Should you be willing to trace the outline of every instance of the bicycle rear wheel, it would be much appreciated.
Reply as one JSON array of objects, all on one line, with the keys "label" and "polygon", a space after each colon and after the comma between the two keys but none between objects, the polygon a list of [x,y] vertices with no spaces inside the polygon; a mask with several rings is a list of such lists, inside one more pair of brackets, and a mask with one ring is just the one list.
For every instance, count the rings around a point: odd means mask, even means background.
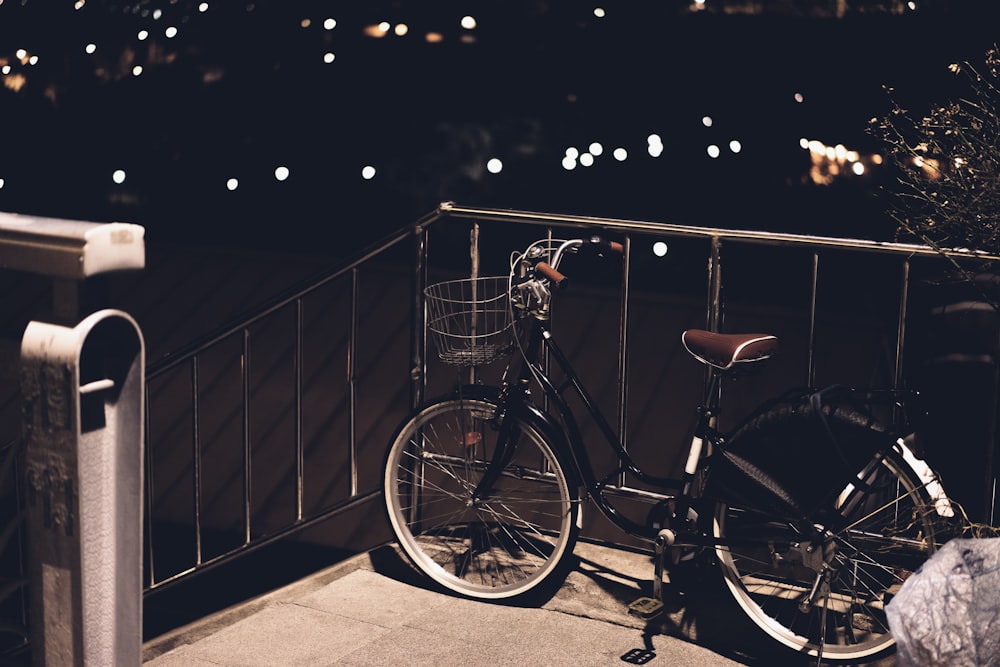
[{"label": "bicycle rear wheel", "polygon": [[[401,548],[417,568],[446,589],[464,596],[481,599],[510,599],[533,591],[561,569],[576,542],[579,506],[576,488],[540,427],[508,415],[504,430],[493,423],[497,405],[489,400],[447,399],[433,403],[416,413],[400,430],[388,450],[384,468],[384,498],[389,521]],[[491,466],[501,468],[484,498],[474,498],[474,493]],[[503,447],[509,426],[510,448],[497,454],[497,446]]]},{"label": "bicycle rear wheel", "polygon": [[943,525],[927,488],[900,455],[891,450],[874,456],[857,475],[863,483],[847,485],[834,503],[838,527],[833,527],[831,574],[812,603],[802,606],[818,579],[817,560],[811,560],[812,545],[804,544],[802,534],[786,522],[775,520],[763,514],[719,504],[714,521],[714,534],[728,543],[715,549],[727,586],[742,609],[768,635],[796,651],[834,661],[850,661],[874,656],[895,646],[884,610],[902,584],[935,550]]}]

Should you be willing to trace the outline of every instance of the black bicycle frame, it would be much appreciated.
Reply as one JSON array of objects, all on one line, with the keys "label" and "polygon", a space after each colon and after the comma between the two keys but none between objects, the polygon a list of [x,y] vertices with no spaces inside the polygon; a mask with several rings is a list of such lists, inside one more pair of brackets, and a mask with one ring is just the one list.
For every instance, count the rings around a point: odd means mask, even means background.
[{"label": "black bicycle frame", "polygon": [[[537,381],[558,414],[568,438],[567,447],[577,474],[591,498],[605,517],[629,535],[650,541],[656,540],[658,529],[636,522],[620,513],[604,492],[612,479],[624,473],[633,474],[637,480],[662,490],[674,492],[677,500],[686,504],[689,500],[686,496],[692,475],[685,473],[684,479],[658,477],[644,472],[633,460],[617,435],[601,412],[569,362],[556,343],[545,319],[528,318],[527,342],[522,351],[522,364],[515,385],[505,381],[502,392],[517,392],[521,394],[516,400],[530,402],[526,392],[531,380]],[[577,421],[563,394],[570,387],[582,402],[619,461],[619,466],[599,480],[591,464]],[[720,436],[710,425],[711,410],[701,408],[694,436],[713,443],[720,441]],[[567,379],[562,388],[557,386],[537,361],[542,346]],[[501,406],[505,405],[511,399],[501,396]]]}]

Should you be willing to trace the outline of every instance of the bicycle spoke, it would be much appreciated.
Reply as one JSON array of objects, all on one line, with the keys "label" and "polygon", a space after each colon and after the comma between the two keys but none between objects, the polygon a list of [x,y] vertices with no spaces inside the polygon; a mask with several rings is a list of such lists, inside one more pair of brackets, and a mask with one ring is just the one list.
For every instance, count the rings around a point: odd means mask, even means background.
[{"label": "bicycle spoke", "polygon": [[[834,508],[843,522],[832,536],[832,560],[823,561],[832,569],[821,595],[805,610],[799,608],[819,575],[817,561],[796,554],[810,543],[790,526],[756,521],[756,515],[743,511],[728,511],[717,519],[717,524],[734,543],[742,539],[759,540],[757,547],[720,546],[717,550],[730,589],[748,615],[773,637],[790,647],[829,660],[850,660],[874,655],[893,645],[884,608],[903,582],[934,548],[933,508],[924,484],[908,473],[908,466],[898,457],[890,454],[867,467],[858,477],[866,482],[864,488],[852,486],[841,493]],[[803,547],[792,546],[803,539]]]},{"label": "bicycle spoke", "polygon": [[[531,541],[521,536],[520,530],[515,534],[513,527],[502,520],[499,524],[500,528],[510,539],[514,544],[526,544],[530,545]],[[518,525],[523,527],[533,534],[544,540],[547,539],[539,529],[539,525],[523,520],[518,520]],[[535,554],[539,556],[545,556],[541,549],[535,548]]]}]

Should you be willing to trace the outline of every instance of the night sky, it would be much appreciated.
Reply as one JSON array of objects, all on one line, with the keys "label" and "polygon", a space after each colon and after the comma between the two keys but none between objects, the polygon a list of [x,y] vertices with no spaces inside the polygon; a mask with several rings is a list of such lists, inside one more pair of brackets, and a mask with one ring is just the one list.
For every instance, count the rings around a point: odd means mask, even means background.
[{"label": "night sky", "polygon": [[997,38],[993,2],[848,3],[826,2],[480,2],[371,2],[164,0],[138,2],[5,0],[0,5],[0,120],[6,133],[0,153],[0,210],[90,220],[118,220],[146,225],[148,240],[272,246],[275,224],[287,249],[337,254],[324,240],[337,233],[349,250],[413,221],[445,199],[465,204],[731,227],[880,238],[892,235],[877,190],[892,180],[885,166],[845,175],[824,186],[810,181],[808,140],[857,152],[866,160],[880,151],[866,130],[869,120],[887,111],[886,84],[916,110],[962,91],[948,64],[981,57]]}]

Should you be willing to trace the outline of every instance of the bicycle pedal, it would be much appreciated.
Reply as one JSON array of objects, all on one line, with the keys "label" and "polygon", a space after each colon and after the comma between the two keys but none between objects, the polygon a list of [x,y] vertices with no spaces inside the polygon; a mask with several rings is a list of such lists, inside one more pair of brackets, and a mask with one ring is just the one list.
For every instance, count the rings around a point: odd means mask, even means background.
[{"label": "bicycle pedal", "polygon": [[628,608],[628,614],[644,619],[650,619],[660,614],[664,608],[664,603],[659,599],[648,597],[640,597],[632,602]]}]

